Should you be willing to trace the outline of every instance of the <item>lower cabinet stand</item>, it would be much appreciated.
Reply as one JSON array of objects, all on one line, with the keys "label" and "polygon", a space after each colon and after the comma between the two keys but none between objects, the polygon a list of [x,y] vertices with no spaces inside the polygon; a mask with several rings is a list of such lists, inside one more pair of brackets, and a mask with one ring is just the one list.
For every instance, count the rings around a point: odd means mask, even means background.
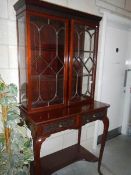
[{"label": "lower cabinet stand", "polygon": [[[31,175],[50,175],[54,172],[76,161],[85,159],[87,161],[94,162],[98,161],[98,171],[100,175],[102,175],[101,171],[100,171],[102,159],[103,154],[109,126],[109,121],[107,115],[107,109],[109,105],[102,103],[98,102],[94,102],[94,104],[90,106],[88,105],[82,106],[75,109],[75,107],[70,107],[68,110],[66,109],[40,113],[30,115],[26,116],[24,112],[23,115],[28,125],[31,130],[33,139],[34,156],[34,160],[31,164]],[[40,158],[40,153],[41,145],[51,134],[62,131],[68,129],[78,129],[78,143],[74,145],[64,149],[52,154],[45,156],[42,158]],[[103,122],[104,128],[102,137],[101,142],[101,146],[98,158],[80,145],[81,133],[81,127],[86,124],[90,122],[97,121],[97,120],[101,120]],[[51,118],[47,121],[45,117],[45,115],[46,115]],[[40,116],[43,114],[43,117]],[[37,115],[39,116],[34,116]]]}]

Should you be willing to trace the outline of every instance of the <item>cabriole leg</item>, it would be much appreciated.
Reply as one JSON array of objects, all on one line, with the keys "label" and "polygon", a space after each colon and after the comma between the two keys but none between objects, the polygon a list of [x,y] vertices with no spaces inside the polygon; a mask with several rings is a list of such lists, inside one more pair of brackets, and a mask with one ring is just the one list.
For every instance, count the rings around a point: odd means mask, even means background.
[{"label": "cabriole leg", "polygon": [[102,121],[104,126],[103,134],[102,137],[101,142],[101,146],[99,155],[98,164],[98,171],[100,175],[102,175],[101,171],[100,170],[102,159],[104,150],[105,144],[107,137],[109,125],[109,120],[107,116],[105,117],[104,117]]},{"label": "cabriole leg", "polygon": [[33,142],[34,157],[34,167],[35,175],[41,175],[41,168],[40,153],[41,145],[44,141],[46,138],[36,138],[38,139],[34,139]]}]

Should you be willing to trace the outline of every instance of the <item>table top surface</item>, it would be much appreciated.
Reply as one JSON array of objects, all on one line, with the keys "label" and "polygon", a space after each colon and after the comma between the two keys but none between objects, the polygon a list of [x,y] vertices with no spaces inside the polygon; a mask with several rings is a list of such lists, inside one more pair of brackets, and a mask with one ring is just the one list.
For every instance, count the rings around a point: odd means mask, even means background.
[{"label": "table top surface", "polygon": [[40,112],[28,114],[27,113],[23,111],[24,114],[28,119],[30,121],[36,125],[42,124],[55,121],[55,120],[66,119],[70,117],[81,115],[94,113],[95,112],[99,112],[103,110],[108,108],[111,105],[108,105],[108,104],[96,101],[94,101],[94,102],[90,104],[86,104],[77,106],[72,106],[64,108],[57,109],[53,110]]}]

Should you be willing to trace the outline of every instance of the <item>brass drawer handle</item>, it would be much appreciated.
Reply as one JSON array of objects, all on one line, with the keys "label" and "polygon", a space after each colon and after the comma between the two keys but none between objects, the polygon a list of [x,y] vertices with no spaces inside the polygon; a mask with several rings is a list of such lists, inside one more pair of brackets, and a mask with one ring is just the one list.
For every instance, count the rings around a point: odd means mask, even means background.
[{"label": "brass drawer handle", "polygon": [[62,128],[64,126],[61,124],[59,124],[59,128]]},{"label": "brass drawer handle", "polygon": [[89,122],[91,120],[87,119],[86,122]]}]

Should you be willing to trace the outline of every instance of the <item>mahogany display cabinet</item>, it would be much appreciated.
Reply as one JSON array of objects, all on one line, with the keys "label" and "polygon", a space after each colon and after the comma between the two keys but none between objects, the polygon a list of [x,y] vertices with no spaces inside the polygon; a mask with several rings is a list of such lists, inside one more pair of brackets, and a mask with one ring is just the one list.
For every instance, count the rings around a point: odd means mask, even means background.
[{"label": "mahogany display cabinet", "polygon": [[[31,131],[33,139],[34,157],[34,161],[32,164],[31,174],[40,175],[49,175],[53,172],[75,161],[83,159],[90,161],[98,161],[98,170],[100,174],[100,169],[109,123],[107,116],[108,105],[94,100],[95,84],[97,58],[98,38],[100,17],[67,8],[42,1],[38,0],[19,0],[14,6],[16,11],[17,21],[18,54],[19,76],[20,100],[21,117],[23,117]],[[72,146],[53,154],[44,157],[40,160],[40,153],[41,145],[51,134],[68,129],[78,129],[78,144]],[[89,152],[80,145],[81,131],[82,126],[90,122],[96,121],[97,120],[103,121],[104,127],[103,136],[102,136],[100,153],[98,158]],[[70,153],[70,157],[66,156]]]}]

